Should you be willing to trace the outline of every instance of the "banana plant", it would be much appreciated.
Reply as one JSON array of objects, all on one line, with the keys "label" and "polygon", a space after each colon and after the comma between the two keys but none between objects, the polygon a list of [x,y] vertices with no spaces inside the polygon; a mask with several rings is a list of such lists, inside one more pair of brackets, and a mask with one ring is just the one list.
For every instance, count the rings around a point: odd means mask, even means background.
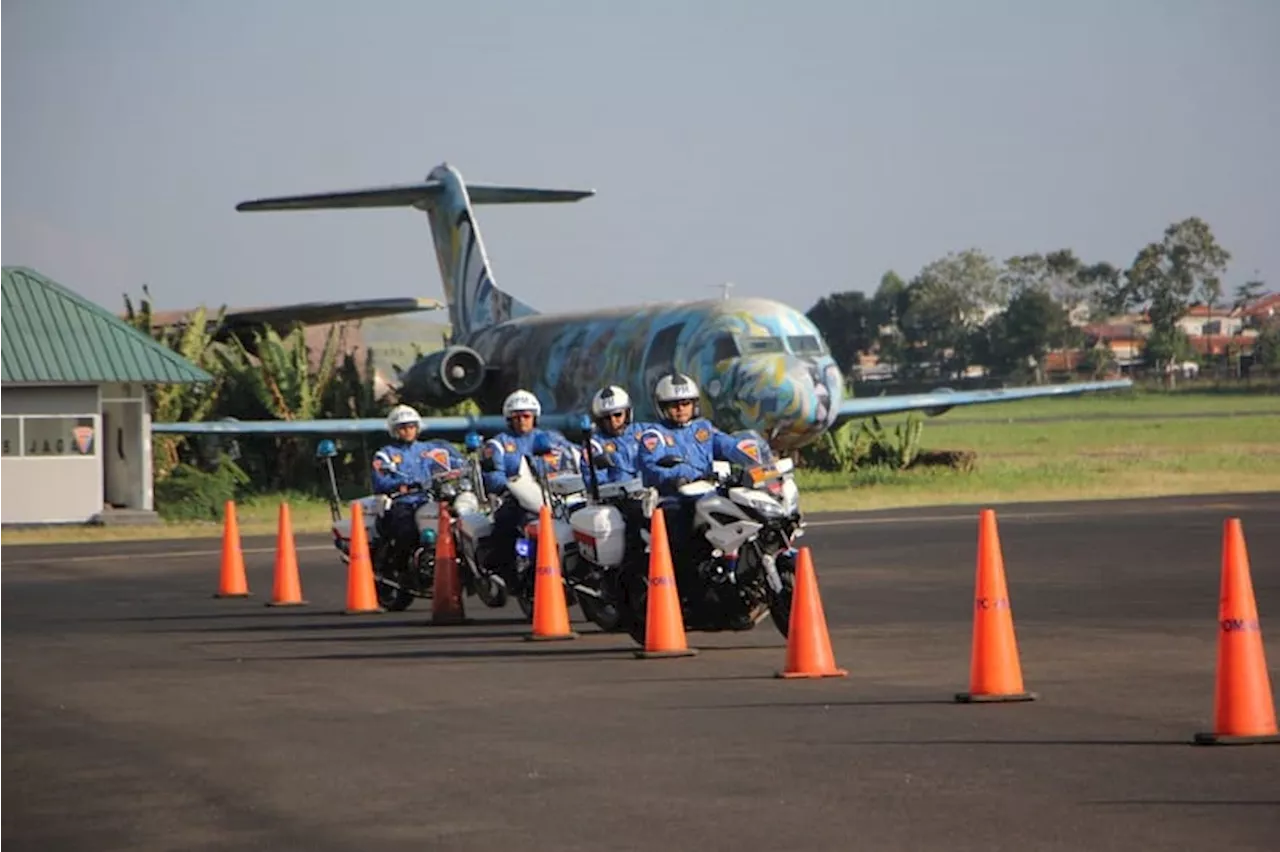
[{"label": "banana plant", "polygon": [[[128,294],[124,294],[125,322],[175,352],[188,361],[214,376],[214,382],[210,384],[173,383],[153,386],[148,391],[152,419],[157,422],[200,421],[208,417],[220,400],[224,382],[213,336],[225,317],[225,306],[220,307],[211,322],[207,309],[202,306],[186,315],[180,322],[166,328],[157,328],[154,322],[153,298],[147,285],[142,285],[143,296],[136,308]],[[188,445],[186,436],[160,435],[153,438],[153,457],[154,473],[157,479],[166,478],[181,461],[181,451]]]},{"label": "banana plant", "polygon": [[[337,354],[340,348],[339,326],[330,327],[317,366],[313,372],[304,327],[298,324],[284,338],[270,326],[253,334],[253,353],[237,336],[218,351],[221,369],[231,389],[223,407],[238,416],[259,417],[263,415],[281,420],[318,419],[325,416],[327,403],[332,397],[331,388],[337,373]],[[267,465],[258,473],[275,480],[275,486],[292,487],[305,475],[302,462],[310,457],[301,451],[301,438],[294,436],[263,437],[259,442],[271,447],[266,453]]]},{"label": "banana plant", "polygon": [[306,343],[304,326],[296,325],[288,335],[282,338],[271,326],[254,333],[254,353],[250,352],[239,337],[232,337],[229,345],[218,352],[223,372],[236,380],[237,384],[249,390],[257,404],[268,416],[283,420],[315,419],[321,416],[329,387],[335,376],[339,346],[338,326],[330,327],[316,371],[311,370],[309,349]]}]

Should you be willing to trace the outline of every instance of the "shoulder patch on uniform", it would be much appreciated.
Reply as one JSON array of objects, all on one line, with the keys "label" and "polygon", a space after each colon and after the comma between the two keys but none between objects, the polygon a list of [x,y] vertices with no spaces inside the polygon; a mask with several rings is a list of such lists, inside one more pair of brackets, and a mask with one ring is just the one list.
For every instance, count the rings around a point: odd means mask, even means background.
[{"label": "shoulder patch on uniform", "polygon": [[517,448],[514,442],[510,441],[503,442],[503,449],[507,452],[515,452]]},{"label": "shoulder patch on uniform", "polygon": [[610,453],[615,452],[617,448],[615,443],[611,441],[605,443],[604,448],[605,451]]},{"label": "shoulder patch on uniform", "polygon": [[668,433],[663,436],[666,446],[675,446],[675,440],[674,436]]},{"label": "shoulder patch on uniform", "polygon": [[737,449],[745,455],[749,457],[756,462],[760,462],[760,453],[758,445],[755,440],[749,438],[741,440],[737,444]]},{"label": "shoulder patch on uniform", "polygon": [[705,428],[699,428],[695,434],[695,439],[700,442],[705,442],[710,436],[710,432]]},{"label": "shoulder patch on uniform", "polygon": [[656,450],[663,442],[664,436],[656,430],[648,430],[639,435],[639,442],[647,451],[652,452]]},{"label": "shoulder patch on uniform", "polygon": [[392,455],[391,460],[393,464],[400,464],[402,460],[402,456],[398,453]]},{"label": "shoulder patch on uniform", "polygon": [[442,448],[433,448],[423,453],[423,458],[429,458],[436,462],[440,467],[448,468],[450,461],[450,455],[448,451]]}]

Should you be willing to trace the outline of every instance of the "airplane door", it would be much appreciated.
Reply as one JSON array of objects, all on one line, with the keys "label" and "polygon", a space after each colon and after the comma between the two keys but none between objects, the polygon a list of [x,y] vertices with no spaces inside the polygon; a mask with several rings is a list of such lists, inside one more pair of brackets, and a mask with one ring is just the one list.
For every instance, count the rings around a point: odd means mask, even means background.
[{"label": "airplane door", "polygon": [[647,403],[651,398],[654,387],[661,376],[675,368],[674,358],[679,337],[684,328],[684,322],[678,322],[659,331],[654,337],[645,358],[641,391]]}]

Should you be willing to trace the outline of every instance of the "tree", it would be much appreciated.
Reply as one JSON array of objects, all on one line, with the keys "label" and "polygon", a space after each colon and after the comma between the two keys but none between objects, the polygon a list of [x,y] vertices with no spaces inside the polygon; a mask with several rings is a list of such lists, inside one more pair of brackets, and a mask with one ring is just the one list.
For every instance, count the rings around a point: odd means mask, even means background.
[{"label": "tree", "polygon": [[1127,295],[1125,290],[1122,270],[1105,261],[1079,268],[1077,278],[1081,297],[1089,307],[1089,318],[1094,321],[1101,321],[1115,314],[1123,313],[1126,308]]},{"label": "tree", "polygon": [[1254,363],[1261,367],[1269,373],[1280,370],[1280,324],[1270,324],[1260,332],[1254,343]]},{"label": "tree", "polygon": [[907,303],[899,322],[903,337],[905,363],[921,370],[926,364],[942,374],[960,372],[971,361],[971,336],[989,313],[1002,307],[1007,300],[1008,287],[1000,278],[999,265],[989,257],[974,248],[958,253],[952,253],[925,266],[908,286],[905,294]]},{"label": "tree", "polygon": [[[143,296],[136,309],[128,294],[124,294],[125,322],[175,352],[189,362],[203,369],[214,377],[213,383],[176,383],[156,385],[149,390],[150,413],[155,422],[199,421],[206,419],[220,402],[223,382],[213,338],[225,315],[225,306],[221,307],[211,322],[205,307],[199,307],[168,328],[157,328],[154,323],[153,300],[148,285],[142,285]],[[187,436],[157,435],[153,439],[153,461],[155,478],[162,481],[181,461],[182,452],[188,445]]]},{"label": "tree", "polygon": [[1016,373],[1027,367],[1031,370],[1036,384],[1044,381],[1044,364],[1047,354],[1052,350],[1069,345],[1079,339],[1079,332],[1071,326],[1067,310],[1053,298],[1047,287],[1033,286],[1017,290],[1005,312],[993,317],[985,326],[985,364],[998,372]]},{"label": "tree", "polygon": [[[235,391],[233,415],[257,419],[264,416],[281,420],[307,420],[323,418],[326,399],[331,399],[330,385],[335,376],[340,342],[338,325],[330,328],[317,367],[313,372],[303,326],[296,323],[291,332],[283,338],[270,326],[253,334],[254,354],[250,352],[239,337],[232,337],[230,346],[219,351],[222,368],[229,384]],[[304,462],[309,463],[309,457],[301,453],[299,437],[285,434],[265,439],[274,442],[275,450],[261,474],[276,486],[292,487],[300,481]]]},{"label": "tree", "polygon": [[862,291],[848,291],[829,295],[821,299],[807,312],[807,316],[820,331],[830,347],[833,356],[840,369],[847,372],[856,362],[860,353],[870,351],[878,337],[875,313],[872,303]]},{"label": "tree", "polygon": [[880,360],[897,365],[902,363],[903,359],[901,320],[909,305],[908,284],[895,272],[891,270],[883,274],[872,300],[873,316],[877,334],[877,347]]},{"label": "tree", "polygon": [[1185,316],[1194,300],[1208,303],[1221,297],[1221,278],[1231,257],[1216,241],[1208,224],[1195,216],[1167,226],[1161,242],[1149,244],[1140,251],[1126,273],[1123,290],[1116,295],[1125,306],[1145,306],[1152,328],[1145,350],[1149,360],[1159,371],[1187,356],[1191,346],[1177,326],[1178,320]]},{"label": "tree", "polygon": [[1149,244],[1139,252],[1126,274],[1127,297],[1130,304],[1145,304],[1154,330],[1170,330],[1187,312],[1192,302],[1198,300],[1207,304],[1221,297],[1221,279],[1231,255],[1217,243],[1208,225],[1200,218],[1192,217],[1167,227],[1162,242]]}]

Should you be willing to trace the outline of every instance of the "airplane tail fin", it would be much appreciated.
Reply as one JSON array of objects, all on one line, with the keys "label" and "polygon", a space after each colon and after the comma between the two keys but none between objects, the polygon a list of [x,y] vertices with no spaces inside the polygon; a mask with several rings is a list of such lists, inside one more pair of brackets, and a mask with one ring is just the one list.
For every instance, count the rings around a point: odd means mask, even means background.
[{"label": "airplane tail fin", "polygon": [[426,212],[430,221],[443,288],[448,305],[454,341],[478,330],[513,318],[537,313],[534,309],[497,288],[472,209],[472,204],[498,204],[571,202],[594,195],[594,190],[564,190],[479,184],[467,185],[455,168],[446,163],[433,168],[424,182],[335,192],[266,198],[237,204],[238,211],[412,207]]}]

